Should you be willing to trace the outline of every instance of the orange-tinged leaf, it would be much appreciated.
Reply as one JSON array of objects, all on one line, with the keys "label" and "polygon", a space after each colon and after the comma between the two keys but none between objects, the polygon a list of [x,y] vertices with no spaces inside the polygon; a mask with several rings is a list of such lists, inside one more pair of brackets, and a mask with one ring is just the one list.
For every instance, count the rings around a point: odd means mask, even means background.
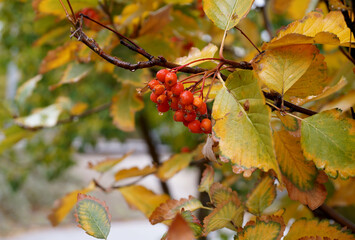
[{"label": "orange-tinged leaf", "polygon": [[[350,42],[354,45],[354,37],[347,26],[342,14],[340,11],[331,11],[325,16],[319,12],[311,12],[306,15],[303,19],[296,21],[290,24],[284,29],[278,32],[278,35],[268,43],[263,46],[263,49],[267,49],[274,48],[282,46],[287,46],[297,44],[328,44],[345,46],[349,46]],[[350,35],[352,40],[350,41]]]},{"label": "orange-tinged leaf", "polygon": [[79,102],[75,104],[70,110],[70,114],[73,116],[77,116],[82,114],[87,109],[88,105],[88,104],[83,102]]},{"label": "orange-tinged leaf", "polygon": [[278,132],[274,132],[275,152],[276,150],[277,159],[279,163],[281,171],[284,176],[283,180],[286,186],[289,195],[292,200],[297,200],[313,209],[318,208],[325,200],[327,193],[323,184],[317,181],[318,172],[313,162],[307,161],[304,157],[300,142],[300,138],[292,136],[286,131],[283,130]]},{"label": "orange-tinged leaf", "polygon": [[[176,59],[175,62],[176,63],[180,65],[184,65],[196,60],[204,58],[213,58],[218,49],[218,47],[211,43],[210,43],[201,50],[197,49],[199,48],[192,47],[189,52],[188,56],[182,57]],[[199,61],[188,65],[190,66],[194,66],[202,63],[206,61]]]},{"label": "orange-tinged leaf", "polygon": [[209,19],[211,19],[217,27],[227,31],[237,25],[241,19],[245,17],[249,12],[254,1],[255,0],[236,0],[238,1],[232,0],[203,0],[203,9]]},{"label": "orange-tinged leaf", "polygon": [[[66,15],[64,10],[61,5],[59,1],[55,0],[34,0],[32,4],[34,9],[36,10],[38,14],[49,14],[57,16],[63,19]],[[78,11],[84,8],[95,7],[99,4],[97,0],[76,0],[74,1],[70,1],[74,11]],[[65,0],[63,2],[67,8],[68,9],[70,8],[69,7]]]},{"label": "orange-tinged leaf", "polygon": [[123,196],[130,207],[134,209],[138,209],[140,211],[148,218],[149,218],[155,209],[161,204],[165,202],[169,199],[169,195],[163,194],[158,195],[144,187],[139,185],[131,185],[133,186],[124,187],[119,189],[119,190]]},{"label": "orange-tinged leaf", "polygon": [[77,50],[79,46],[80,42],[76,41],[69,41],[62,46],[60,46],[55,49],[48,52],[46,56],[43,60],[41,64],[39,72],[41,73],[45,73],[49,71],[64,65],[66,64],[75,58],[75,53]]},{"label": "orange-tinged leaf", "polygon": [[343,180],[338,178],[338,179],[332,181],[334,185],[335,189],[335,192],[327,202],[327,205],[332,206],[336,206],[343,207],[351,205],[355,205],[355,178],[350,178],[346,180]]},{"label": "orange-tinged leaf", "polygon": [[58,83],[55,84],[50,86],[50,90],[53,90],[65,84],[70,84],[78,82],[87,76],[90,71],[91,71],[92,67],[91,65],[87,64],[72,63],[68,65],[61,79]]},{"label": "orange-tinged leaf", "polygon": [[286,131],[282,130],[283,131],[274,132],[274,136],[275,150],[280,169],[283,175],[291,182],[297,187],[301,190],[311,190],[314,186],[318,173],[318,172],[313,162],[307,161],[305,158],[301,147],[300,138],[292,136]]},{"label": "orange-tinged leaf", "polygon": [[161,180],[165,181],[172,177],[177,173],[183,169],[189,166],[190,163],[193,159],[193,154],[191,153],[179,153],[181,154],[176,154],[166,161],[160,166],[158,170],[157,175]]},{"label": "orange-tinged leaf", "polygon": [[213,231],[226,227],[236,230],[235,227],[241,227],[243,220],[244,209],[243,206],[239,206],[234,203],[235,202],[231,200],[229,201],[225,201],[221,203],[206,217],[205,218],[203,222],[204,224],[204,230],[203,234],[206,235],[210,232]]},{"label": "orange-tinged leaf", "polygon": [[141,98],[137,93],[136,89],[133,85],[122,83],[122,88],[112,99],[112,104],[110,108],[110,114],[113,119],[114,124],[121,130],[129,132],[130,131],[134,131],[135,127],[135,113],[143,108],[144,104]]},{"label": "orange-tinged leaf", "polygon": [[212,166],[208,165],[206,165],[206,167],[202,174],[202,176],[199,187],[198,186],[198,191],[201,192],[209,192],[210,188],[214,181],[214,170]]},{"label": "orange-tinged leaf", "polygon": [[182,211],[181,214],[182,216],[189,225],[190,227],[193,231],[196,239],[197,239],[201,236],[203,229],[203,228],[200,221],[196,216],[192,215],[191,211]]},{"label": "orange-tinged leaf", "polygon": [[133,153],[131,152],[129,152],[118,158],[110,158],[99,162],[95,164],[91,163],[89,163],[89,168],[98,172],[103,173],[111,169],[116,165],[125,159]]},{"label": "orange-tinged leaf", "polygon": [[295,96],[300,98],[304,98],[313,95],[318,95],[323,92],[324,88],[330,83],[331,79],[327,75],[327,67],[324,56],[318,52],[316,56],[312,61],[311,64],[307,70],[297,82],[287,91],[286,96]]},{"label": "orange-tinged leaf", "polygon": [[292,136],[296,137],[300,137],[301,133],[300,131],[301,129],[301,121],[298,119],[292,116],[288,115],[281,115],[280,112],[276,111],[275,113],[278,118],[280,119],[283,126]]},{"label": "orange-tinged leaf", "polygon": [[223,186],[221,183],[217,182],[215,183],[213,183],[209,191],[212,203],[216,206],[226,201],[232,201],[238,206],[240,205],[240,201],[238,197],[237,192],[233,191],[231,188]]},{"label": "orange-tinged leaf", "polygon": [[108,208],[105,203],[93,197],[84,194],[78,193],[77,198],[76,208],[76,212],[75,216],[79,227],[86,231],[87,234],[99,239],[107,239],[108,235],[110,231],[111,223],[111,217],[108,212]]},{"label": "orange-tinged leaf", "polygon": [[347,178],[350,176],[355,176],[355,153],[354,149],[355,143],[355,120],[342,118],[340,116],[340,112],[336,110],[329,110],[312,116],[307,118],[303,119],[301,129],[302,134],[301,137],[301,144],[306,158],[313,161],[318,169],[323,169],[328,176],[336,178],[339,174],[341,178]]},{"label": "orange-tinged leaf", "polygon": [[95,183],[91,182],[88,187],[84,188],[85,189],[76,190],[70,193],[69,193],[60,199],[59,199],[55,202],[54,206],[51,211],[51,212],[48,216],[48,218],[53,226],[57,226],[67,215],[77,202],[77,195],[80,193],[85,194],[94,190],[95,188]]},{"label": "orange-tinged leaf", "polygon": [[248,222],[241,232],[238,232],[238,233],[235,239],[238,240],[280,240],[283,232],[282,226],[283,225],[278,222],[274,221],[259,221],[259,220],[255,222]]},{"label": "orange-tinged leaf", "polygon": [[323,239],[328,239],[332,240],[339,239],[345,239],[350,240],[355,239],[355,236],[348,230],[342,229],[340,225],[336,224],[330,224],[329,220],[325,220],[311,219],[313,220],[300,219],[293,223],[289,231],[284,240],[289,240],[300,239],[304,237],[313,237],[313,238],[317,237]]},{"label": "orange-tinged leaf", "polygon": [[274,179],[273,179],[269,176],[265,176],[262,180],[253,191],[249,197],[246,203],[246,206],[249,212],[255,215],[261,215],[264,210],[273,202],[276,196],[276,188],[274,183]]},{"label": "orange-tinged leaf", "polygon": [[213,128],[214,137],[219,140],[219,147],[221,152],[221,156],[231,161],[232,165],[237,166],[245,170],[259,168],[265,171],[272,169],[275,171],[280,180],[281,176],[274,154],[270,125],[270,114],[269,110],[265,105],[265,100],[257,80],[254,76],[252,71],[244,70],[232,73],[228,78],[225,84],[226,88],[221,89],[218,94],[213,105],[212,116],[215,121]]},{"label": "orange-tinged leaf", "polygon": [[201,152],[205,158],[211,161],[216,162],[217,162],[217,160],[214,149],[213,150],[215,143],[212,136],[208,136],[206,140],[206,143],[204,144]]},{"label": "orange-tinged leaf", "polygon": [[189,225],[181,215],[182,214],[177,214],[175,218],[169,228],[167,235],[167,239],[170,240],[193,240],[194,238],[194,234],[192,230]]},{"label": "orange-tinged leaf", "polygon": [[174,218],[178,212],[179,213],[180,213],[182,209],[188,211],[193,211],[203,207],[202,203],[197,199],[191,196],[188,197],[190,198],[186,199],[183,198],[179,200],[169,199],[164,203],[163,203],[158,207],[157,207],[149,218],[150,223],[154,225],[155,224],[162,222],[166,220],[170,220]]},{"label": "orange-tinged leaf", "polygon": [[153,173],[156,172],[156,167],[152,166],[147,166],[139,170],[139,168],[138,167],[134,167],[127,169],[123,169],[115,173],[115,181],[119,181],[123,179],[140,176],[145,176]]},{"label": "orange-tinged leaf", "polygon": [[168,5],[161,8],[154,12],[151,12],[149,16],[143,23],[138,35],[141,36],[148,34],[154,34],[164,28],[165,25],[169,23],[171,19],[170,16],[171,9],[171,5]]},{"label": "orange-tinged leaf", "polygon": [[316,47],[308,44],[309,45],[300,45],[281,47],[269,50],[267,50],[258,56],[253,62],[253,67],[259,78],[267,87],[283,95],[285,93],[304,75],[309,68],[318,51]]}]

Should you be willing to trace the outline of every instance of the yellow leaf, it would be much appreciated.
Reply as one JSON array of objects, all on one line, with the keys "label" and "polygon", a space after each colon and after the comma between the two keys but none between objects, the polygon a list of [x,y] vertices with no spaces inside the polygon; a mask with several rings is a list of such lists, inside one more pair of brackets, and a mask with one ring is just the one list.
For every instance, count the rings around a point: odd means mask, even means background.
[{"label": "yellow leaf", "polygon": [[[263,49],[268,49],[297,44],[328,44],[345,46],[349,46],[350,42],[354,45],[355,41],[350,30],[347,26],[342,14],[340,11],[331,11],[325,16],[319,12],[311,12],[306,15],[303,19],[296,21],[290,24],[284,29],[278,32],[278,35],[269,42],[271,43],[264,44]],[[350,36],[352,36],[352,40],[350,41]]]},{"label": "yellow leaf", "polygon": [[172,177],[177,173],[183,169],[189,166],[190,163],[193,159],[193,154],[189,153],[179,153],[181,154],[176,154],[166,161],[160,166],[158,170],[157,175],[162,181],[165,181]]},{"label": "yellow leaf", "polygon": [[[232,200],[228,200],[230,201],[225,201],[221,203],[206,217],[205,217],[203,222],[204,224],[204,235],[207,235],[209,232],[217,230],[226,227],[230,228],[234,230],[236,230],[234,226],[238,226],[240,227],[242,225],[244,212],[243,206],[239,206],[239,204],[237,204]],[[230,223],[233,222],[233,225]]]},{"label": "yellow leaf", "polygon": [[188,223],[185,220],[180,214],[177,214],[175,218],[170,226],[168,231],[167,234],[167,239],[172,240],[191,240],[195,239],[194,236],[194,234]]},{"label": "yellow leaf", "polygon": [[211,19],[217,27],[227,31],[237,25],[241,19],[245,17],[249,12],[254,1],[255,0],[203,0],[203,9],[209,19]]},{"label": "yellow leaf", "polygon": [[307,70],[297,82],[287,91],[286,96],[295,96],[300,98],[304,98],[313,95],[318,95],[323,92],[324,88],[328,85],[332,79],[327,77],[327,67],[324,56],[318,52],[316,56],[312,61],[311,64]]},{"label": "yellow leaf", "polygon": [[[218,49],[214,44],[210,43],[201,50],[197,49],[199,48],[192,47],[189,52],[188,56],[182,57],[176,59],[175,62],[176,63],[180,65],[184,65],[197,60],[199,59],[208,58],[213,58],[215,54]],[[191,66],[189,67],[195,66],[204,62],[206,61],[199,61],[188,65]]]},{"label": "yellow leaf", "polygon": [[123,83],[122,88],[112,99],[112,104],[110,108],[110,114],[113,119],[114,124],[122,131],[134,131],[135,127],[135,113],[143,108],[144,104],[141,98],[137,93],[135,87],[129,84]]},{"label": "yellow leaf", "polygon": [[41,64],[39,72],[41,73],[45,73],[49,71],[59,67],[66,64],[75,58],[75,53],[77,50],[79,46],[80,42],[76,41],[69,41],[62,46],[60,46],[55,49],[48,52],[46,56],[43,60]]},{"label": "yellow leaf", "polygon": [[327,205],[332,206],[336,206],[343,207],[351,205],[355,205],[355,178],[350,178],[346,180],[340,179],[339,178],[332,181],[334,185],[335,189],[335,192],[327,202]]},{"label": "yellow leaf", "polygon": [[232,73],[228,78],[225,84],[227,88],[222,88],[218,94],[213,105],[212,116],[215,121],[213,127],[213,131],[216,139],[219,140],[220,154],[223,158],[231,161],[232,165],[237,166],[245,170],[259,168],[265,171],[272,169],[276,172],[277,176],[281,179],[278,165],[274,155],[270,125],[270,114],[269,110],[265,105],[265,101],[257,80],[254,76],[252,71],[243,70]]},{"label": "yellow leaf", "polygon": [[67,215],[77,202],[77,195],[80,193],[85,194],[94,190],[95,188],[95,183],[91,182],[88,187],[84,188],[85,189],[76,190],[70,193],[69,193],[60,199],[59,199],[55,202],[54,206],[51,211],[51,212],[48,216],[48,218],[53,226],[57,226]]},{"label": "yellow leaf", "polygon": [[128,157],[128,156],[132,154],[132,152],[128,152],[121,157],[112,159],[107,159],[99,162],[95,164],[89,163],[89,168],[98,172],[103,173],[111,169],[116,165]]},{"label": "yellow leaf", "polygon": [[293,223],[289,231],[284,240],[289,240],[300,239],[304,237],[316,237],[324,239],[332,239],[330,240],[341,239],[354,240],[355,236],[351,234],[349,230],[342,229],[340,225],[336,224],[330,224],[329,220],[325,220],[311,219],[313,220],[300,219]]},{"label": "yellow leaf", "polygon": [[[57,16],[61,18],[67,17],[66,16],[65,12],[60,3],[58,0],[34,0],[32,4],[34,9],[40,14],[49,14]],[[77,0],[73,1],[70,1],[71,5],[75,12],[76,12],[84,8],[96,7],[98,5],[98,1],[96,0]],[[64,5],[69,9],[67,2],[63,0]]]},{"label": "yellow leaf", "polygon": [[79,102],[75,104],[70,110],[70,114],[73,116],[81,115],[87,108],[88,106],[88,104],[83,102]]},{"label": "yellow leaf", "polygon": [[170,220],[174,218],[178,212],[179,214],[183,208],[184,211],[194,211],[202,207],[203,207],[202,203],[197,199],[191,196],[190,195],[188,199],[181,198],[183,199],[178,200],[170,199],[165,202],[155,209],[151,216],[149,218],[150,223],[154,225],[155,224],[162,222],[166,220]]},{"label": "yellow leaf", "polygon": [[300,19],[305,15],[311,2],[311,0],[291,0],[290,3],[287,13],[290,18],[295,20]]},{"label": "yellow leaf", "polygon": [[281,47],[275,49],[267,50],[263,53],[259,55],[253,62],[253,67],[259,78],[267,87],[283,95],[289,89],[305,74],[307,70],[310,66],[318,51],[316,47],[312,45],[297,45],[293,46]]},{"label": "yellow leaf", "polygon": [[238,197],[237,192],[233,191],[232,189],[224,186],[221,183],[217,182],[215,184],[214,182],[210,188],[209,193],[212,203],[216,206],[220,204],[225,201],[232,201],[237,205],[239,206],[240,205],[240,201]]},{"label": "yellow leaf", "polygon": [[283,232],[282,226],[279,222],[269,221],[268,222],[262,221],[258,221],[254,222],[248,222],[241,232],[238,232],[238,234],[235,239],[236,240],[280,240]]},{"label": "yellow leaf", "polygon": [[158,195],[142,186],[136,185],[131,185],[131,186],[120,188],[119,190],[131,208],[136,209],[137,209],[143,213],[147,218],[149,218],[154,210],[161,204],[165,202],[169,199],[169,196],[165,194]]},{"label": "yellow leaf", "polygon": [[145,168],[141,169],[137,168],[139,167],[134,167],[129,169],[125,169],[118,171],[115,175],[115,181],[119,181],[123,179],[140,176],[145,176],[150,174],[156,172],[156,167],[152,166],[146,166]]},{"label": "yellow leaf", "polygon": [[274,184],[274,180],[270,176],[266,176],[258,185],[253,191],[249,197],[246,203],[246,206],[249,212],[256,215],[261,215],[264,210],[273,202],[276,196],[276,188]]},{"label": "yellow leaf", "polygon": [[348,111],[349,109],[355,105],[355,90],[352,90],[347,93],[348,94],[343,95],[332,101],[324,105],[321,109],[321,111],[329,110],[335,108],[341,109],[344,112]]}]

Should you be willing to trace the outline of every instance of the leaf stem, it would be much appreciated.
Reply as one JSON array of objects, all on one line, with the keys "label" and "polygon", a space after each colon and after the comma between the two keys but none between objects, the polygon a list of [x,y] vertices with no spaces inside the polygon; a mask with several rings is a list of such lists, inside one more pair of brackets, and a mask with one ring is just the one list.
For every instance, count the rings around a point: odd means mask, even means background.
[{"label": "leaf stem", "polygon": [[251,40],[241,29],[236,26],[235,25],[235,29],[239,30],[240,32],[252,45],[259,53],[260,55],[261,52],[258,48]]}]

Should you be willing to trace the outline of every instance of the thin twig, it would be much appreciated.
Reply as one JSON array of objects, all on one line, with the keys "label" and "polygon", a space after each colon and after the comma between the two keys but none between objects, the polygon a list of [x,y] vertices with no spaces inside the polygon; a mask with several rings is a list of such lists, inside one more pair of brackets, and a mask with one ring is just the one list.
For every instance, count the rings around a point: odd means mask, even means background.
[{"label": "thin twig", "polygon": [[339,49],[345,57],[349,60],[355,65],[355,59],[353,59],[351,55],[348,55],[350,54],[346,52],[343,48],[344,47],[339,46]]},{"label": "thin twig", "polygon": [[235,26],[235,29],[239,30],[240,32],[252,45],[259,53],[260,55],[261,52],[258,48],[251,40],[239,27]]},{"label": "thin twig", "polygon": [[349,229],[354,233],[355,233],[355,224],[340,214],[332,208],[326,205],[327,204],[322,204],[319,208],[322,212],[326,214],[326,217],[332,219],[338,223],[343,226],[345,226]]},{"label": "thin twig", "polygon": [[261,8],[262,12],[262,14],[264,22],[265,28],[269,35],[270,39],[273,37],[273,31],[274,33],[273,27],[270,21],[266,7],[267,3],[267,1],[266,1],[264,6]]}]

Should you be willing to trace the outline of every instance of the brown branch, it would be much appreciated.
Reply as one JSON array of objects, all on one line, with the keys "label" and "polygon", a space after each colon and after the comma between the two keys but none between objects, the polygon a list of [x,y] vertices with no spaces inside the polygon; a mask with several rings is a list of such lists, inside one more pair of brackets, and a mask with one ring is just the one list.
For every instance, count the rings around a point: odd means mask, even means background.
[{"label": "brown branch", "polygon": [[259,53],[260,55],[261,52],[258,48],[251,40],[244,32],[245,31],[242,31],[239,27],[235,26],[235,29],[239,30],[240,32],[252,45]]},{"label": "brown branch", "polygon": [[267,1],[266,1],[264,6],[261,8],[262,12],[262,14],[264,22],[265,28],[268,33],[270,37],[270,39],[272,39],[274,30],[273,31],[273,27],[270,21],[270,19],[267,12],[266,5],[267,5]]}]

